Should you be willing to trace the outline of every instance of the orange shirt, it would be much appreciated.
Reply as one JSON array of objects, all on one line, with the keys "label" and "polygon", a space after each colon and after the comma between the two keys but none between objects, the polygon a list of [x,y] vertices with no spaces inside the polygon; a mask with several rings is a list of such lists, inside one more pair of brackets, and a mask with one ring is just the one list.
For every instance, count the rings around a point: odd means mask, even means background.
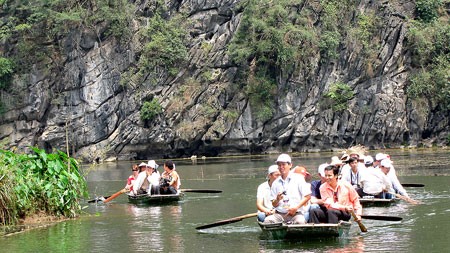
[{"label": "orange shirt", "polygon": [[354,210],[356,215],[361,216],[362,214],[362,207],[359,201],[359,196],[356,191],[351,184],[345,181],[338,180],[337,183],[336,192],[327,182],[323,183],[320,187],[320,191],[321,197],[324,202],[325,207],[328,209],[332,209],[345,211],[346,206],[352,206]]}]

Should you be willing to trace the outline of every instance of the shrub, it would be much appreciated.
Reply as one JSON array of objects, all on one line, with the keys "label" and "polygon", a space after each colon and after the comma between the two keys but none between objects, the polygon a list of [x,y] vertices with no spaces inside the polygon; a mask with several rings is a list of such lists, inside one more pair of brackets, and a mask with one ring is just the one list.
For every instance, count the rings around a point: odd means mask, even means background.
[{"label": "shrub", "polygon": [[68,157],[65,153],[58,151],[56,153],[48,154],[44,151],[31,146],[32,154],[16,154],[10,151],[0,150],[1,170],[8,174],[6,184],[0,183],[1,192],[8,192],[14,203],[9,203],[3,198],[0,199],[0,210],[9,205],[14,217],[10,218],[8,222],[15,222],[19,216],[22,217],[42,211],[49,215],[54,215],[68,217],[76,217],[81,211],[81,207],[78,200],[82,197],[87,197],[87,187],[86,182],[81,174],[77,161]]},{"label": "shrub", "polygon": [[9,59],[2,57],[0,57],[0,89],[5,89],[8,87],[11,80],[12,75],[14,71],[14,63]]},{"label": "shrub", "polygon": [[331,103],[331,109],[334,111],[341,111],[347,109],[348,105],[348,101],[352,99],[354,97],[354,93],[350,86],[348,84],[340,82],[338,82],[332,85],[331,84],[329,91],[324,94],[325,98],[329,99]]},{"label": "shrub", "polygon": [[141,119],[145,122],[152,121],[155,117],[161,113],[162,113],[162,107],[159,102],[156,98],[155,98],[150,101],[145,101],[140,111],[140,115]]},{"label": "shrub", "polygon": [[442,3],[442,0],[417,0],[415,1],[416,5],[416,11],[419,18],[421,20],[424,22],[430,22],[434,20],[438,17],[438,10]]}]

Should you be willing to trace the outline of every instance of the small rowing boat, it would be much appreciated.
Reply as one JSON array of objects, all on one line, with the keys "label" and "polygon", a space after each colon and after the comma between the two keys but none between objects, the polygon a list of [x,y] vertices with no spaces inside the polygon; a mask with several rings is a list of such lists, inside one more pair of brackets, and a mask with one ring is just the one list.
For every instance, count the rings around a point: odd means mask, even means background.
[{"label": "small rowing boat", "polygon": [[389,206],[398,202],[400,200],[396,198],[392,199],[388,199],[372,198],[364,198],[364,197],[359,199],[360,202],[363,207],[367,207],[374,206],[384,207]]},{"label": "small rowing boat", "polygon": [[176,194],[152,195],[147,194],[137,195],[136,196],[128,195],[128,198],[129,202],[134,204],[141,205],[165,204],[168,204],[180,201],[183,197],[185,193],[179,192]]},{"label": "small rowing boat", "polygon": [[337,224],[330,224],[326,223],[316,224],[311,223],[305,224],[297,224],[275,223],[264,223],[258,222],[258,223],[264,234],[268,239],[272,239],[276,240],[281,239],[299,239],[304,240],[320,238],[344,237],[347,236],[351,226],[351,222],[341,221]]}]

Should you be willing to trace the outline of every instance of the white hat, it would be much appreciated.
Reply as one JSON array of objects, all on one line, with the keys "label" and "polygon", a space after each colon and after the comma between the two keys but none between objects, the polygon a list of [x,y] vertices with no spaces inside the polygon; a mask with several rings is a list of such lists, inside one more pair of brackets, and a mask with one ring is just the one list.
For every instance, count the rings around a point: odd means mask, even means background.
[{"label": "white hat", "polygon": [[153,168],[153,169],[157,169],[158,168],[158,164],[156,164],[155,160],[149,160],[147,164],[147,166]]},{"label": "white hat", "polygon": [[326,167],[330,165],[327,163],[323,163],[325,164],[321,164],[318,168],[318,173],[319,173],[321,177],[325,177],[325,173],[324,172]]},{"label": "white hat", "polygon": [[269,175],[273,173],[278,171],[279,173],[278,165],[273,165],[269,166],[267,173],[267,177],[268,179]]},{"label": "white hat", "polygon": [[292,163],[291,158],[288,154],[283,154],[279,155],[276,161],[277,163],[280,162]]},{"label": "white hat", "polygon": [[368,155],[364,157],[364,164],[367,165],[371,165],[374,161],[372,157],[373,156]]},{"label": "white hat", "polygon": [[381,153],[377,153],[379,154],[376,154],[375,159],[377,161],[381,161],[387,158],[388,158],[386,154]]},{"label": "white hat", "polygon": [[141,163],[140,163],[138,167],[147,167],[147,164],[143,162]]},{"label": "white hat", "polygon": [[333,156],[331,159],[331,163],[328,165],[340,165],[344,163],[341,159],[338,158],[338,156]]},{"label": "white hat", "polygon": [[381,161],[380,166],[382,166],[388,168],[392,168],[392,163],[389,159],[385,159]]}]

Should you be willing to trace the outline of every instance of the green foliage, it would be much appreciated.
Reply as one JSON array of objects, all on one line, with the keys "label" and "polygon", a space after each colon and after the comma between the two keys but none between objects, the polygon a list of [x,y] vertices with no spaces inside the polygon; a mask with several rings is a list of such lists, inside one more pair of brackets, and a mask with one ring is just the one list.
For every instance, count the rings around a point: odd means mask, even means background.
[{"label": "green foliage", "polygon": [[184,44],[185,31],[180,26],[181,20],[176,19],[164,20],[158,13],[149,20],[149,25],[144,34],[144,38],[149,41],[144,46],[141,57],[139,61],[139,67],[143,70],[150,70],[156,67],[161,67],[168,70],[169,74],[174,75],[177,73],[177,66],[179,66],[186,61],[188,51],[186,46]]},{"label": "green foliage", "polygon": [[417,0],[415,1],[416,5],[416,9],[419,19],[423,21],[424,22],[431,22],[435,20],[436,20],[439,15],[438,11],[439,7],[442,5],[442,0]]},{"label": "green foliage", "polygon": [[450,43],[450,28],[446,17],[439,19],[429,22],[411,21],[408,35],[408,46],[412,53],[412,66],[418,69],[413,71],[409,79],[409,84],[407,88],[407,95],[411,98],[425,98],[434,107],[440,110],[445,111],[450,110],[450,85],[448,80],[450,80],[450,71],[448,66],[450,66]]},{"label": "green foliage", "polygon": [[[78,198],[87,197],[87,187],[86,182],[81,174],[77,161],[68,157],[65,153],[58,151],[56,153],[48,154],[38,148],[32,147],[34,154],[16,154],[10,151],[0,150],[1,171],[9,174],[7,185],[0,184],[1,192],[8,190],[15,203],[6,203],[12,209],[14,217],[10,221],[17,220],[18,215],[21,217],[43,211],[49,215],[54,215],[68,217],[75,217],[80,213],[81,209]],[[0,206],[6,206],[2,202]]]},{"label": "green foliage", "polygon": [[349,85],[345,83],[339,82],[336,83],[331,85],[329,91],[324,94],[325,98],[329,99],[331,103],[331,109],[334,111],[340,111],[344,110],[348,108],[348,101],[352,99],[355,95],[353,91]]},{"label": "green foliage", "polygon": [[428,65],[426,69],[421,69],[410,76],[410,84],[407,89],[408,96],[413,98],[424,97],[431,101],[434,107],[436,107],[444,111],[450,111],[450,72],[449,68],[450,64],[450,57],[442,55],[436,58],[432,64]]},{"label": "green foliage", "polygon": [[270,119],[273,115],[275,109],[274,102],[274,95],[276,92],[276,87],[275,82],[266,77],[260,74],[255,77],[250,79],[248,84],[246,88],[246,91],[250,99],[250,102],[255,112],[258,119],[264,121]]},{"label": "green foliage", "polygon": [[146,121],[152,121],[155,117],[161,113],[162,113],[162,107],[159,102],[155,97],[152,101],[149,102],[147,101],[146,100],[141,108],[140,113],[141,120]]},{"label": "green foliage", "polygon": [[5,89],[8,87],[11,80],[12,75],[14,72],[14,64],[10,59],[2,57],[0,57],[0,89]]}]

